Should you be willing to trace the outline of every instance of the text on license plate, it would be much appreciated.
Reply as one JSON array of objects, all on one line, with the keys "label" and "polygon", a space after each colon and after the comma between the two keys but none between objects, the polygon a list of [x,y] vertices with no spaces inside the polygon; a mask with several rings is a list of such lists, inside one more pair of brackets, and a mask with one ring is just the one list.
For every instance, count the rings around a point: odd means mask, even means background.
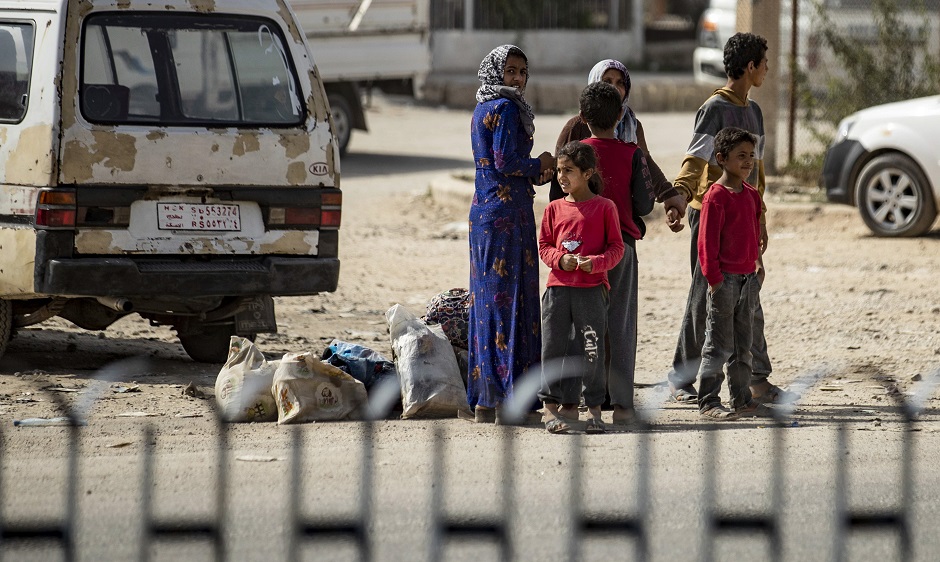
[{"label": "text on license plate", "polygon": [[240,231],[241,227],[239,206],[231,204],[200,204],[178,203],[157,203],[158,228],[162,230],[191,230],[214,231]]}]

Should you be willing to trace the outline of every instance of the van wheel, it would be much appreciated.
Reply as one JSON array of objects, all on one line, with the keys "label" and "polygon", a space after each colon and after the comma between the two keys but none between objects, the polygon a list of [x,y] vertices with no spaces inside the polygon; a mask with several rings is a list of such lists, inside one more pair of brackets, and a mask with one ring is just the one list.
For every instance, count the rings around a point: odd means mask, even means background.
[{"label": "van wheel", "polygon": [[[230,347],[230,337],[236,334],[234,324],[216,325],[202,326],[199,331],[178,335],[181,345],[189,356],[195,361],[205,363],[224,363],[227,359]],[[253,336],[249,338],[254,340]]]},{"label": "van wheel", "polygon": [[8,344],[13,335],[13,316],[12,303],[8,300],[0,300],[0,357],[4,354]]},{"label": "van wheel", "polygon": [[352,131],[353,114],[349,104],[342,96],[334,94],[329,94],[328,98],[335,131],[334,131],[340,150],[341,156],[346,154]]}]

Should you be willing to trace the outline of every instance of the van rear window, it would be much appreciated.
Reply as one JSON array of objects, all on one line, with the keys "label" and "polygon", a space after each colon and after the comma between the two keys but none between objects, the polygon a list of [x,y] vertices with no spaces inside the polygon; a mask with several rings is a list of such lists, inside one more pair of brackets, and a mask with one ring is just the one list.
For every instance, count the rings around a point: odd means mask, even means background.
[{"label": "van rear window", "polygon": [[123,14],[95,14],[86,20],[82,37],[81,112],[91,122],[175,125],[206,125],[293,126],[302,122],[304,114],[295,71],[279,28],[272,21],[260,18],[199,15]]},{"label": "van rear window", "polygon": [[32,25],[27,23],[16,23],[0,22],[0,121],[20,121],[24,117],[27,107],[29,82],[32,64],[34,31]]}]

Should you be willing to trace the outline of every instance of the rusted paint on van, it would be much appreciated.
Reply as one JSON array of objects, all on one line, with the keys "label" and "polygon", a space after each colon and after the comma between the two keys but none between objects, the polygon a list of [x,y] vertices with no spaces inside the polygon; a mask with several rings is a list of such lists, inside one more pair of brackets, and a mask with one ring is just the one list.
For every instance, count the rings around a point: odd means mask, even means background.
[{"label": "rusted paint on van", "polygon": [[238,135],[235,140],[232,152],[234,156],[242,156],[249,152],[256,152],[260,150],[260,143],[258,135],[254,133],[243,133]]},{"label": "rusted paint on van", "polygon": [[327,144],[325,153],[327,164],[327,168],[330,172],[330,176],[333,181],[333,187],[340,188],[341,173],[339,173],[338,164],[335,160],[336,151],[332,140]]},{"label": "rusted paint on van", "polygon": [[203,13],[207,13],[212,12],[216,10],[216,4],[215,0],[189,0],[189,4],[195,11]]},{"label": "rusted paint on van", "polygon": [[76,236],[76,246],[82,253],[99,254],[103,254],[112,253],[114,249],[114,241],[113,232],[106,230],[95,230],[83,229],[78,232]]},{"label": "rusted paint on van", "polygon": [[293,162],[288,165],[286,178],[289,184],[294,185],[302,185],[306,182],[307,174],[306,166],[304,162]]},{"label": "rusted paint on van", "polygon": [[287,23],[288,31],[295,42],[302,43],[304,38],[302,33],[295,24],[290,10],[287,5],[285,0],[278,0],[278,14],[280,15],[283,22]]},{"label": "rusted paint on van", "polygon": [[29,228],[2,228],[0,232],[0,293],[6,296],[32,294],[34,290],[34,258],[36,250],[36,230]]},{"label": "rusted paint on van", "polygon": [[296,134],[292,135],[282,135],[279,141],[280,145],[285,147],[285,156],[290,159],[295,159],[306,153],[310,150],[310,139],[308,135],[304,134]]},{"label": "rusted paint on van", "polygon": [[17,139],[11,140],[16,144],[11,149],[5,165],[5,178],[7,183],[38,186],[46,186],[53,185],[54,177],[56,168],[54,164],[55,156],[52,149],[54,145],[53,127],[49,124],[39,124],[22,130]]},{"label": "rusted paint on van", "polygon": [[318,251],[318,243],[319,235],[315,231],[314,233],[299,231],[283,231],[273,241],[262,243],[259,249],[261,254],[296,254],[317,255]]},{"label": "rusted paint on van", "polygon": [[100,165],[108,169],[113,174],[115,170],[124,171],[130,171],[134,169],[137,153],[135,136],[109,131],[94,130],[90,132],[95,143],[89,146],[78,140],[71,140],[66,143],[64,149],[64,171],[66,178],[76,181],[88,181],[95,177],[95,166]]}]

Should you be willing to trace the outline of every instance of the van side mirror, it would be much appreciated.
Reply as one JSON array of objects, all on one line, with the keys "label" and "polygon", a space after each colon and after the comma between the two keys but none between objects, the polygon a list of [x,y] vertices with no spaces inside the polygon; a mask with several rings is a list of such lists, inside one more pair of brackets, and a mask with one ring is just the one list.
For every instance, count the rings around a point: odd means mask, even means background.
[{"label": "van side mirror", "polygon": [[83,115],[91,121],[122,121],[127,120],[129,104],[129,88],[121,85],[99,84],[87,84],[83,86],[81,104]]}]

